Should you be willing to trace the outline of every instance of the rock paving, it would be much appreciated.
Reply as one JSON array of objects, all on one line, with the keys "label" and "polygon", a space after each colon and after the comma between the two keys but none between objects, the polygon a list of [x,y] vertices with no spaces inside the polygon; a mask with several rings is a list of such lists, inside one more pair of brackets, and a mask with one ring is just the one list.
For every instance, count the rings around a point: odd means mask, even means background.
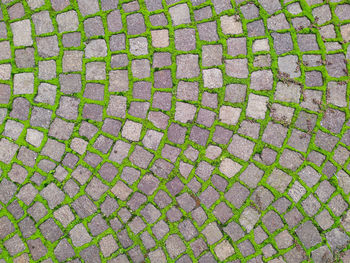
[{"label": "rock paving", "polygon": [[18,262],[164,263],[213,262],[252,263],[350,262],[350,86],[349,81],[350,43],[350,4],[347,0],[28,0],[0,0],[0,263]]}]

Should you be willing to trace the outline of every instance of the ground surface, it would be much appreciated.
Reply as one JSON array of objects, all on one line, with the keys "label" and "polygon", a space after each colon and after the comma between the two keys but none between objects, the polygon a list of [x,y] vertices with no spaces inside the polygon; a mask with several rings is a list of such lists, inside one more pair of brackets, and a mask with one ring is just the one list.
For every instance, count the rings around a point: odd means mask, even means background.
[{"label": "ground surface", "polygon": [[343,0],[302,0],[298,1],[258,0],[251,1],[209,0],[118,0],[2,0],[0,17],[0,262],[231,262],[321,262],[350,262],[350,214],[349,210],[350,176],[350,125],[348,72],[350,55],[350,2]]}]

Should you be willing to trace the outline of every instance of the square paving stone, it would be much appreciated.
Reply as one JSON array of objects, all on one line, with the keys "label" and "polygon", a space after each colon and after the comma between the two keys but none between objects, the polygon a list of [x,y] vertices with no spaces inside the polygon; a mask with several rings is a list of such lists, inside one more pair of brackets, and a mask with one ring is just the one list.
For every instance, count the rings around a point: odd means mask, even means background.
[{"label": "square paving stone", "polygon": [[195,10],[194,11],[194,17],[196,21],[200,21],[212,17],[212,9],[208,6],[206,6],[199,9]]},{"label": "square paving stone", "polygon": [[259,209],[264,210],[271,204],[274,198],[274,195],[268,190],[265,187],[259,186],[258,187],[254,192],[251,198],[252,201],[256,204]]},{"label": "square paving stone", "polygon": [[[0,47],[3,51],[3,52],[0,56],[0,60],[4,60],[11,59],[11,52],[10,45],[9,41],[4,41],[0,42]],[[34,53],[33,55],[34,49],[32,48],[26,48],[28,49],[17,50],[16,54],[23,53],[27,53],[27,55],[29,56],[29,60],[31,57],[34,62]],[[17,63],[17,55],[16,57],[16,64],[20,64],[21,63]],[[26,61],[23,58],[24,62]]]},{"label": "square paving stone", "polygon": [[66,260],[69,258],[73,257],[75,254],[75,253],[71,245],[67,240],[68,239],[62,239],[57,245],[54,251],[54,253],[57,259],[61,262]]},{"label": "square paving stone", "polygon": [[239,224],[233,221],[228,224],[227,225],[227,226],[223,228],[224,232],[235,242],[240,239],[244,236],[244,233],[242,229]]},{"label": "square paving stone", "polygon": [[208,127],[211,127],[213,123],[214,122],[216,117],[216,113],[213,112],[202,108],[198,110],[197,120],[196,122],[200,124],[204,125]]},{"label": "square paving stone", "polygon": [[175,258],[179,255],[183,253],[186,249],[186,247],[181,239],[178,235],[174,234],[173,234],[169,236],[165,242],[165,245],[168,252],[171,258]]},{"label": "square paving stone", "polygon": [[188,54],[184,55],[178,55],[176,58],[177,70],[176,74],[177,78],[193,78],[199,76],[200,73],[198,61],[198,55],[191,54]]},{"label": "square paving stone", "polygon": [[310,135],[304,132],[298,131],[300,130],[293,129],[291,136],[288,141],[288,145],[300,151],[305,152],[307,151],[311,137]]},{"label": "square paving stone", "polygon": [[335,82],[332,81],[327,84],[327,102],[339,107],[345,107],[347,103],[346,102],[346,86],[343,84]]},{"label": "square paving stone", "polygon": [[214,7],[214,8],[217,14],[219,14],[224,11],[232,8],[232,6],[229,0],[225,0],[221,1],[219,0],[215,0],[213,1]]},{"label": "square paving stone", "polygon": [[231,16],[225,15],[220,17],[220,21],[222,30],[223,33],[227,35],[230,34],[230,35],[241,34],[243,33],[242,22],[239,20],[234,16]]},{"label": "square paving stone", "polygon": [[109,257],[112,253],[118,249],[118,245],[112,235],[107,235],[101,239],[99,243],[101,250],[102,253],[104,257]]},{"label": "square paving stone", "polygon": [[311,24],[310,20],[304,16],[300,16],[302,17],[297,17],[292,19],[292,22],[294,29],[295,27],[297,31],[303,30],[305,28],[309,27]]},{"label": "square paving stone", "polygon": [[267,107],[268,97],[256,95],[254,94],[250,94],[248,98],[247,112],[246,113],[248,117],[252,117],[256,119],[263,119],[265,118],[265,114],[267,110]]},{"label": "square paving stone", "polygon": [[274,48],[277,54],[280,55],[282,54],[293,50],[293,44],[292,39],[290,33],[272,33],[271,35],[273,38],[274,44]]},{"label": "square paving stone", "polygon": [[202,232],[203,234],[206,238],[209,245],[212,245],[221,239],[223,236],[222,232],[220,230],[215,222],[212,222],[206,226]]},{"label": "square paving stone", "polygon": [[43,198],[47,200],[49,206],[52,210],[54,208],[62,202],[64,202],[63,201],[65,197],[64,193],[53,183],[51,183],[41,191],[40,194]]},{"label": "square paving stone", "polygon": [[[246,38],[240,37],[242,38],[231,38],[227,39],[226,44],[227,42],[227,54],[231,56],[246,55],[247,53],[247,49]],[[221,60],[220,63],[221,64],[222,64]]]},{"label": "square paving stone", "polygon": [[153,26],[164,26],[168,25],[168,21],[164,13],[158,13],[160,14],[155,14],[150,16],[149,18],[152,25]]},{"label": "square paving stone", "polygon": [[22,4],[21,3],[17,3],[8,8],[8,13],[11,20],[17,19],[23,17],[25,14],[25,12]]},{"label": "square paving stone", "polygon": [[42,242],[40,238],[39,238],[32,240],[28,240],[27,243],[28,246],[32,257],[35,260],[37,260],[46,255],[47,251],[47,249]]},{"label": "square paving stone", "polygon": [[106,78],[106,63],[104,62],[90,62],[86,64],[86,80],[105,80]]},{"label": "square paving stone", "polygon": [[310,216],[314,216],[317,212],[319,209],[321,205],[320,204],[317,200],[313,195],[309,195],[305,200],[301,202],[303,208],[306,214]]},{"label": "square paving stone", "polygon": [[[15,118],[21,120],[27,120],[29,112],[30,104],[27,99],[20,97],[16,98],[15,98],[12,103],[12,110],[10,114],[10,117]],[[7,99],[5,94],[3,98]],[[0,88],[1,90],[1,86],[0,84]],[[6,115],[6,112],[5,113]],[[28,134],[28,131],[27,132]]]},{"label": "square paving stone", "polygon": [[161,71],[154,72],[154,87],[158,89],[167,88],[172,88],[173,84],[171,77],[171,71],[169,70],[159,70]]},{"label": "square paving stone", "polygon": [[103,101],[104,99],[104,85],[92,83],[87,83],[84,91],[84,95],[83,96],[90,99],[99,101]]},{"label": "square paving stone", "polygon": [[169,35],[168,30],[164,29],[160,30],[153,30],[151,31],[152,41],[152,45],[156,48],[164,48],[168,46],[169,46]]},{"label": "square paving stone", "polygon": [[307,221],[301,225],[296,229],[296,233],[299,238],[306,248],[311,248],[311,247],[316,245],[321,242],[322,242],[322,239],[318,231],[311,221]]},{"label": "square paving stone", "polygon": [[28,171],[23,167],[15,163],[12,166],[11,170],[8,173],[8,177],[14,182],[20,183],[20,184],[24,182],[25,181],[27,176],[28,176]]},{"label": "square paving stone", "polygon": [[100,16],[97,16],[89,18],[85,20],[84,21],[84,30],[87,37],[98,36],[104,35],[104,28],[102,22],[102,20]]},{"label": "square paving stone", "polygon": [[78,3],[79,9],[83,16],[85,16],[93,14],[99,11],[99,5],[97,0],[78,0]]},{"label": "square paving stone", "polygon": [[109,228],[106,222],[102,217],[103,216],[99,214],[95,216],[94,216],[90,222],[88,223],[88,227],[90,231],[93,236],[96,236],[102,233]]},{"label": "square paving stone", "polygon": [[[282,74],[286,74],[288,77],[289,78],[295,78],[300,77],[301,73],[300,74],[300,69],[298,69],[298,63],[299,61],[297,56],[291,55],[286,55],[288,56],[280,57],[278,58],[278,62],[279,70]],[[308,77],[306,77],[306,83],[308,83]]]},{"label": "square paving stone", "polygon": [[244,17],[249,20],[252,19],[258,18],[259,16],[259,10],[256,6],[256,5],[252,3],[248,3],[239,7]]},{"label": "square paving stone", "polygon": [[190,133],[190,140],[191,140],[196,143],[202,146],[205,146],[207,142],[209,135],[210,132],[208,130],[201,128],[197,126],[193,126]]},{"label": "square paving stone", "polygon": [[114,71],[110,71],[109,74],[110,80],[108,90],[111,92],[121,92],[128,91],[129,87],[129,83],[128,72],[127,70],[112,70]]},{"label": "square paving stone", "polygon": [[228,151],[235,156],[242,159],[246,161],[249,159],[253,152],[253,149],[255,144],[252,142],[240,136],[235,134],[234,136],[233,134],[232,140],[229,146],[228,147]]},{"label": "square paving stone", "polygon": [[207,244],[205,242],[202,238],[200,238],[196,240],[191,243],[190,245],[195,257],[197,258],[203,251],[207,250]]},{"label": "square paving stone", "polygon": [[150,76],[150,64],[149,60],[145,59],[141,59],[137,60],[132,60],[132,64],[131,68],[134,79],[135,78],[141,79],[146,78]]},{"label": "square paving stone", "polygon": [[30,20],[28,19],[24,20],[22,20],[17,22],[11,23],[11,30],[13,34],[13,41],[15,46],[30,46],[33,44],[33,40],[31,36],[31,29]]},{"label": "square paving stone", "polygon": [[26,249],[25,245],[24,244],[18,235],[19,234],[17,234],[12,237],[8,239],[4,242],[4,245],[10,255],[10,256],[14,256],[19,253]]},{"label": "square paving stone", "polygon": [[144,33],[146,30],[146,28],[143,15],[140,13],[136,13],[129,15],[126,17],[128,32],[128,34],[132,35],[136,35]]},{"label": "square paving stone", "polygon": [[73,220],[74,222],[75,217],[68,205],[64,205],[54,212],[54,215],[57,220],[65,227],[67,227]]},{"label": "square paving stone", "polygon": [[115,51],[124,50],[126,48],[125,37],[125,35],[123,34],[118,34],[116,35],[112,35],[110,38],[110,49],[113,53]]},{"label": "square paving stone", "polygon": [[22,233],[22,235],[24,238],[28,238],[29,237],[36,232],[37,229],[36,228],[33,220],[28,217],[26,217],[18,223],[19,228]]},{"label": "square paving stone", "polygon": [[211,42],[218,41],[219,39],[217,31],[217,22],[215,21],[209,21],[211,22],[206,22],[199,24],[197,24],[197,28],[200,40]]},{"label": "square paving stone", "polygon": [[106,57],[107,55],[107,48],[106,41],[103,39],[95,39],[97,40],[92,40],[86,45],[85,52],[85,57],[87,58]]},{"label": "square paving stone", "polygon": [[253,37],[264,36],[265,34],[265,28],[264,24],[262,20],[256,20],[258,21],[251,22],[247,24],[248,37]]},{"label": "square paving stone", "polygon": [[305,85],[306,85],[310,87],[315,87],[324,85],[323,84],[323,77],[321,72],[319,71],[307,71],[309,72],[305,72]]},{"label": "square paving stone", "polygon": [[70,33],[67,33],[63,34],[62,39],[62,43],[64,47],[77,47],[81,45],[81,36],[80,32],[74,32]]},{"label": "square paving stone", "polygon": [[78,215],[79,217],[84,218],[85,218],[96,212],[97,209],[94,203],[85,195],[83,195],[77,199],[72,203],[72,207]]},{"label": "square paving stone", "polygon": [[80,224],[75,225],[71,230],[69,234],[71,239],[74,246],[78,247],[82,246],[87,243],[88,243],[92,240],[83,224],[80,223]]},{"label": "square paving stone", "polygon": [[[20,49],[16,49],[15,52],[15,58],[16,66],[20,68],[29,68],[34,67],[35,63],[34,52],[34,48],[28,47],[29,48]],[[7,56],[7,54],[6,49],[11,47],[6,43],[8,42],[0,42],[0,46],[3,51],[4,49],[4,51],[1,56],[0,59],[6,59],[11,58]],[[9,51],[10,53],[10,48]]]},{"label": "square paving stone", "polygon": [[3,239],[14,231],[15,231],[14,227],[10,220],[9,220],[7,216],[2,216],[0,219],[0,224],[1,232],[0,237]]},{"label": "square paving stone", "polygon": [[93,104],[85,104],[83,110],[82,117],[85,119],[89,119],[101,122],[102,120],[103,108],[101,105]]},{"label": "square paving stone", "polygon": [[249,164],[248,166],[240,176],[240,179],[251,188],[256,188],[264,173],[264,171],[263,171],[253,164]]},{"label": "square paving stone", "polygon": [[217,69],[204,69],[203,71],[203,75],[204,87],[207,88],[212,89],[222,87],[223,83],[222,73],[221,70]]},{"label": "square paving stone", "polygon": [[70,137],[73,131],[74,125],[74,123],[69,123],[59,118],[57,118],[51,123],[49,131],[49,136],[51,136],[61,140],[68,140]]},{"label": "square paving stone", "polygon": [[38,52],[39,56],[45,58],[57,56],[59,55],[59,49],[57,36],[49,36],[45,37],[37,37],[36,39]]},{"label": "square paving stone", "polygon": [[[56,63],[54,60],[50,60],[48,61],[39,61],[39,78],[45,80],[50,80],[54,78],[56,78]],[[43,84],[47,84],[45,83],[40,83]]]},{"label": "square paving stone", "polygon": [[210,186],[202,192],[199,197],[200,200],[202,204],[203,204],[208,208],[210,208],[216,201],[219,197],[219,195],[215,189],[212,187]]},{"label": "square paving stone", "polygon": [[248,64],[247,59],[232,59],[230,60],[225,60],[225,70],[227,75],[231,77],[238,78],[247,78],[249,73],[248,68]]},{"label": "square paving stone", "polygon": [[251,79],[250,88],[256,90],[271,90],[273,85],[273,75],[271,71],[272,70],[261,70],[259,71],[254,71],[251,75]]},{"label": "square paving stone", "polygon": [[[62,0],[64,1],[58,0],[51,0],[51,4],[52,8],[56,11],[60,11],[66,8],[69,4],[69,0]],[[42,2],[40,1],[35,0],[31,2],[38,4],[34,5],[36,9],[38,6],[39,8],[39,4],[38,3]],[[30,2],[32,1],[28,1]]]},{"label": "square paving stone", "polygon": [[[144,37],[136,37],[138,38],[133,38],[129,39],[130,51],[133,55],[137,56],[144,55],[148,54],[148,43],[146,38]],[[152,38],[153,40],[153,35]]]},{"label": "square paving stone", "polygon": [[345,56],[342,54],[333,54],[331,55],[327,55],[326,58],[326,69],[328,73],[331,77],[339,78],[340,77],[346,76],[348,73],[347,73]]},{"label": "square paving stone", "polygon": [[342,249],[346,247],[349,241],[349,237],[338,228],[334,228],[336,229],[333,229],[329,232],[326,235],[327,240],[332,250],[338,249]]},{"label": "square paving stone", "polygon": [[39,35],[49,33],[53,31],[54,29],[50,16],[48,11],[42,11],[38,13],[35,13],[32,17],[33,22],[35,26],[35,30],[37,35]]},{"label": "square paving stone", "polygon": [[187,4],[183,3],[185,4],[179,4],[169,8],[169,12],[174,26],[177,26],[183,24],[187,24],[191,22],[190,17],[189,9]]},{"label": "square paving stone", "polygon": [[94,200],[99,200],[104,193],[109,189],[109,187],[102,183],[99,179],[95,178],[93,178],[89,183],[85,189],[85,192]]},{"label": "square paving stone", "polygon": [[340,28],[341,34],[342,36],[344,41],[349,42],[350,40],[349,31],[350,33],[350,24],[344,24],[346,25],[342,25]]},{"label": "square paving stone", "polygon": [[133,11],[138,11],[140,8],[139,3],[137,1],[133,1],[133,2],[123,4],[122,7],[126,13],[135,12]]},{"label": "square paving stone", "polygon": [[24,126],[24,125],[16,121],[10,120],[9,119],[6,123],[5,128],[3,132],[3,135],[9,137],[14,140],[17,140],[21,133],[22,133]]},{"label": "square paving stone", "polygon": [[44,237],[52,243],[58,240],[63,234],[63,233],[59,227],[57,225],[52,218],[50,218],[47,220],[39,226],[39,228]]},{"label": "square paving stone", "polygon": [[205,67],[217,66],[222,64],[222,45],[205,45],[203,46],[202,47],[202,65]]},{"label": "square paving stone", "polygon": [[178,29],[176,30],[175,31],[175,45],[176,49],[184,51],[188,51],[193,50],[196,48],[196,44],[195,31],[194,29]]},{"label": "square paving stone", "polygon": [[217,218],[219,219],[221,223],[225,223],[233,216],[232,209],[228,207],[225,203],[222,202],[216,206],[213,212],[216,217]]},{"label": "square paving stone", "polygon": [[0,79],[3,80],[10,80],[11,78],[11,74],[12,66],[9,64],[3,64],[1,65],[0,66]]},{"label": "square paving stone", "polygon": [[254,253],[255,251],[254,247],[253,246],[249,240],[246,240],[238,244],[238,248],[244,257],[246,257]]},{"label": "square paving stone", "polygon": [[270,30],[276,31],[280,30],[289,29],[290,27],[290,26],[287,20],[286,21],[286,17],[282,12],[281,14],[275,15],[268,18],[267,23],[267,28]]},{"label": "square paving stone", "polygon": [[13,93],[16,95],[19,94],[32,94],[34,90],[34,74],[32,73],[18,73],[14,75],[14,89]]},{"label": "square paving stone", "polygon": [[[80,71],[82,70],[82,62],[83,52],[81,51],[64,51],[64,54],[62,60],[62,68],[63,72],[67,72]],[[63,76],[65,75],[60,75],[60,77]]]},{"label": "square paving stone", "polygon": [[319,50],[319,47],[316,40],[316,35],[314,34],[298,34],[297,36],[297,40],[299,48],[302,52],[310,51],[313,50]]},{"label": "square paving stone", "polygon": [[288,174],[279,169],[274,169],[270,175],[267,181],[267,182],[269,185],[277,190],[282,193],[285,191],[292,179]]},{"label": "square paving stone", "polygon": [[151,12],[158,10],[163,9],[162,2],[163,1],[157,0],[146,0],[145,2],[147,10]]},{"label": "square paving stone", "polygon": [[206,106],[207,107],[213,108],[217,108],[218,101],[217,98],[217,94],[215,93],[204,92],[202,95],[202,105]]},{"label": "square paving stone", "polygon": [[64,144],[57,141],[56,140],[48,139],[43,149],[42,150],[42,155],[48,156],[49,157],[58,162],[60,161],[65,151],[65,146]]},{"label": "square paving stone", "polygon": [[281,104],[275,103],[271,105],[271,112],[272,112],[271,116],[275,121],[285,123],[290,124],[294,115],[295,108],[283,106]]},{"label": "square paving stone", "polygon": [[23,186],[16,196],[28,206],[30,205],[30,204],[34,199],[38,192],[34,186],[28,183],[24,186]]},{"label": "square paving stone", "polygon": [[324,150],[331,152],[332,151],[339,140],[338,138],[334,136],[323,132],[319,130],[317,133],[314,141],[316,145],[317,146]]},{"label": "square paving stone", "polygon": [[128,64],[128,58],[126,54],[115,54],[117,55],[112,55],[111,60],[111,67],[114,68],[126,67]]},{"label": "square paving stone", "polygon": [[11,90],[10,86],[5,84],[1,84],[0,87],[0,102],[1,104],[5,104],[9,103],[11,95]]},{"label": "square paving stone", "polygon": [[287,133],[288,130],[280,124],[276,124],[272,122],[269,122],[266,128],[262,137],[262,140],[267,143],[271,144],[278,147],[282,147],[284,141],[286,137]]},{"label": "square paving stone", "polygon": [[[41,83],[38,88],[38,93],[36,97],[33,99],[37,102],[45,103],[50,105],[54,105],[55,104],[56,94],[56,90],[57,90],[56,86],[46,83]],[[40,107],[39,109],[41,109]]]}]

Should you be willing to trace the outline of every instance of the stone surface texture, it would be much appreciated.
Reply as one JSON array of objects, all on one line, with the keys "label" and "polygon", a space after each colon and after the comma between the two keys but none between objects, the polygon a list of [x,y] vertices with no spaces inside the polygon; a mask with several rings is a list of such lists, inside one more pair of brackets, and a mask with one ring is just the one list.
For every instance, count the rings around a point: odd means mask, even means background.
[{"label": "stone surface texture", "polygon": [[0,0],[0,263],[53,262],[161,263],[218,262],[251,263],[350,262],[350,81],[350,2],[345,0],[62,0]]}]

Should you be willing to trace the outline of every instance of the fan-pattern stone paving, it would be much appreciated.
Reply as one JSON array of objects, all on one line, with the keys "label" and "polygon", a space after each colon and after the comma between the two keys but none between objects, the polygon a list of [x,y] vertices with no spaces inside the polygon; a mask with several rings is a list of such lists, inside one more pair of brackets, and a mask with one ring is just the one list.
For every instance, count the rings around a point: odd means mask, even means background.
[{"label": "fan-pattern stone paving", "polygon": [[349,116],[350,2],[345,0],[103,0],[1,0],[0,16],[0,262],[103,262],[200,263],[223,262],[291,262],[350,262],[350,218],[349,205],[350,183],[350,125]]}]

